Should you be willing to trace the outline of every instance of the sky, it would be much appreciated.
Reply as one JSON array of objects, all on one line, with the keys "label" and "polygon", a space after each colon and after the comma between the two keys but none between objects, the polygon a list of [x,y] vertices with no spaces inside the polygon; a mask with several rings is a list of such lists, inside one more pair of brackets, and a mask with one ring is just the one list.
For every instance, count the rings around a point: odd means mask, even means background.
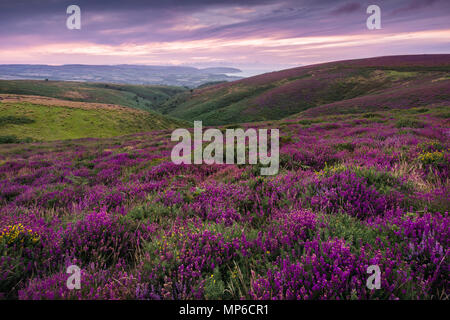
[{"label": "sky", "polygon": [[[450,0],[389,0],[385,1],[287,0],[270,1],[264,0],[146,0],[110,0],[106,1],[84,0],[0,0],[0,64],[135,64],[158,65],[186,65],[200,67],[225,66],[235,67],[255,73],[330,61],[388,55],[450,53]],[[78,5],[81,10],[81,30],[69,30],[66,26],[67,15],[66,10],[69,5]],[[377,4],[381,10],[381,30],[369,30],[366,25],[368,5]]]}]

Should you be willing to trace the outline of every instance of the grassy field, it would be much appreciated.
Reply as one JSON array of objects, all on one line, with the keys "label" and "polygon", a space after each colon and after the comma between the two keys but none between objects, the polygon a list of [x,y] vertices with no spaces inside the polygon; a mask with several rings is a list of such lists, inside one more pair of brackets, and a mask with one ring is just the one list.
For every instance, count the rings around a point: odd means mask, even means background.
[{"label": "grassy field", "polygon": [[7,96],[3,95],[0,104],[0,141],[13,143],[30,140],[45,141],[51,141],[65,139],[75,139],[88,137],[101,138],[154,130],[169,129],[181,126],[187,126],[183,122],[165,117],[155,113],[118,106],[95,103],[87,103],[67,101],[49,98],[26,96]]},{"label": "grassy field", "polygon": [[159,86],[130,85],[122,84],[89,83],[81,82],[57,81],[25,80],[0,80],[0,93],[35,95],[44,96],[67,100],[76,101],[116,104],[144,110],[150,110],[177,94],[185,91],[186,89],[181,87]]}]

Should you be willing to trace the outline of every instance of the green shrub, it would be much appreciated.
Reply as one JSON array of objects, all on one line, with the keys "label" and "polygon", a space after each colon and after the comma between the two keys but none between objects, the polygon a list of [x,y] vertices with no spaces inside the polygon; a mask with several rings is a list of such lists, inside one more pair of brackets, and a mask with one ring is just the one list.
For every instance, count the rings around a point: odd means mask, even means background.
[{"label": "green shrub", "polygon": [[380,231],[372,228],[364,224],[356,218],[344,213],[340,213],[336,214],[323,216],[323,219],[326,224],[325,228],[321,229],[321,238],[325,240],[336,237],[344,240],[350,244],[353,253],[358,254],[361,247],[367,244],[371,245],[373,247],[377,247],[376,243],[378,238],[383,242],[387,241],[387,234],[380,233]]},{"label": "green shrub", "polygon": [[375,113],[365,113],[363,116],[363,118],[370,119],[368,118],[383,117],[382,115]]},{"label": "green shrub", "polygon": [[28,137],[23,139],[21,139],[14,135],[7,135],[3,136],[0,136],[0,144],[4,144],[21,143],[29,143],[34,141],[33,139]]},{"label": "green shrub", "polygon": [[425,152],[420,154],[418,158],[423,164],[437,166],[445,163],[445,156],[443,152],[439,151],[436,151],[432,152]]},{"label": "green shrub", "polygon": [[159,203],[153,203],[139,206],[137,206],[131,209],[125,217],[125,219],[133,220],[137,222],[143,221],[147,221],[151,223],[157,223],[163,225],[169,223],[169,221],[179,213],[178,208],[174,207],[168,207],[163,204]]},{"label": "green shrub", "polygon": [[279,159],[279,164],[280,168],[284,168],[290,170],[297,170],[304,167],[302,165],[299,161],[294,160],[291,154],[283,153],[281,153]]},{"label": "green shrub", "polygon": [[424,113],[429,111],[429,109],[427,108],[413,108],[409,110],[413,113]]},{"label": "green shrub", "polygon": [[286,136],[284,135],[280,137],[280,144],[287,144],[292,142],[293,140],[291,135]]},{"label": "green shrub", "polygon": [[1,117],[0,118],[0,126],[8,124],[28,124],[33,123],[36,121],[23,116],[3,116]]},{"label": "green shrub", "polygon": [[311,125],[311,124],[323,122],[322,120],[316,119],[302,119],[298,121],[297,120],[297,124],[306,125]]},{"label": "green shrub", "polygon": [[217,300],[222,298],[224,294],[225,287],[221,277],[221,274],[217,266],[214,270],[213,274],[209,277],[207,278],[204,286],[204,290],[205,298],[211,300]]},{"label": "green shrub", "polygon": [[336,150],[341,151],[346,150],[350,152],[353,152],[355,148],[353,144],[351,142],[347,142],[345,143],[340,143],[335,145]]},{"label": "green shrub", "polygon": [[411,119],[405,118],[407,119],[401,119],[396,122],[395,127],[398,128],[402,128],[406,127],[411,128],[422,128],[426,125],[422,122],[417,120]]}]

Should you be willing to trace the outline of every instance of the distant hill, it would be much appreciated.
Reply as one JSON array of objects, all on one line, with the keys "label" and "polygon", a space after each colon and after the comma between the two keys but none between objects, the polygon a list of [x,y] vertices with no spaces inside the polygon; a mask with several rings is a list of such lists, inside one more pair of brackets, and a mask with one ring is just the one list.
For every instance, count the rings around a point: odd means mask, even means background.
[{"label": "distant hill", "polygon": [[111,104],[90,103],[70,101],[38,96],[25,96],[0,94],[0,143],[14,143],[32,141],[49,141],[90,137],[95,138],[110,137],[141,132],[166,129],[172,129],[189,125],[182,121],[173,119],[154,113]]},{"label": "distant hill", "polygon": [[78,65],[80,64],[58,66],[17,64],[15,65],[0,65],[0,79],[10,80],[19,79],[43,80],[47,79],[52,80],[75,81],[101,82],[131,84],[154,85],[184,86],[192,88],[207,82],[218,81],[231,81],[241,79],[241,77],[227,75],[224,73],[236,73],[241,71],[239,69],[231,68],[210,68],[200,69],[192,67],[178,66],[156,66],[134,65]]},{"label": "distant hill", "polygon": [[188,90],[182,87],[162,86],[128,85],[122,84],[94,83],[81,82],[61,81],[25,80],[0,80],[0,93],[36,95],[44,96],[73,101],[94,102],[120,105],[145,110],[152,110],[155,106],[160,104],[177,94]]},{"label": "distant hill", "polygon": [[234,73],[238,73],[242,72],[241,70],[236,68],[222,67],[211,67],[207,68],[199,69],[203,72],[213,74],[221,74]]},{"label": "distant hill", "polygon": [[333,62],[295,68],[256,76],[229,83],[223,83],[196,89],[191,92],[182,92],[156,108],[159,112],[190,121],[203,120],[206,125],[213,125],[281,119],[301,112],[314,114],[321,113],[339,113],[362,112],[393,108],[410,108],[450,101],[450,53],[440,55],[416,55],[383,57]]}]

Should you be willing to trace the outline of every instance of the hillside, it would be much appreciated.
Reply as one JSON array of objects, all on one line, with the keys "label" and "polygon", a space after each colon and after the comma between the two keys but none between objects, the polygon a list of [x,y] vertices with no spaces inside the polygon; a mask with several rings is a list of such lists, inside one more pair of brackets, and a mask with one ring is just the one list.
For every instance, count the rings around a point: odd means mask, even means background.
[{"label": "hillside", "polygon": [[450,102],[450,55],[446,55],[416,55],[383,57],[333,62],[296,68],[265,74],[228,83],[224,83],[197,89],[177,95],[155,108],[162,113],[186,120],[203,120],[206,125],[213,125],[281,119],[306,110],[312,114],[329,113],[348,113],[372,111],[395,108],[408,108]]},{"label": "hillside", "polygon": [[45,97],[33,96],[2,95],[0,97],[0,143],[14,143],[32,141],[48,141],[83,138],[87,137],[96,138],[110,137],[140,132],[165,129],[171,129],[187,125],[181,121],[168,118],[155,113],[109,104],[75,102]]},{"label": "hillside", "polygon": [[187,89],[180,87],[158,86],[131,85],[103,83],[95,83],[63,81],[25,80],[0,80],[0,93],[35,95],[44,96],[73,101],[94,102],[98,103],[115,104],[145,110],[150,110],[173,96],[186,90]]}]

